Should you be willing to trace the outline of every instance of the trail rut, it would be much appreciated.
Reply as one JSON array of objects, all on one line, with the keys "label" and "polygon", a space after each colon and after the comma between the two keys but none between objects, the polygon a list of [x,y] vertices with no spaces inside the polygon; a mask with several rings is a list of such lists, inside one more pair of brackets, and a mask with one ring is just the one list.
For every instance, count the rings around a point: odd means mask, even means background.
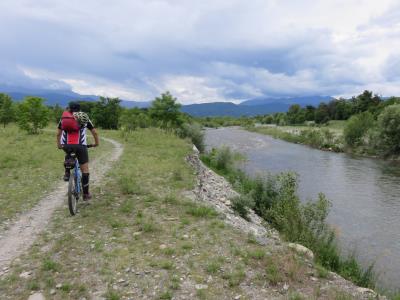
[{"label": "trail rut", "polygon": [[[12,223],[7,230],[0,232],[0,274],[7,269],[12,260],[16,258],[28,249],[34,242],[39,233],[45,229],[54,211],[65,203],[67,186],[67,182],[60,182],[52,192],[40,200],[40,202],[28,212],[25,213]],[[103,178],[105,174],[111,167],[113,162],[117,161],[123,152],[123,146],[114,140],[106,138],[102,139],[113,144],[114,147],[111,153],[108,153],[102,160],[97,159],[92,162],[90,168],[91,184],[97,185]]]}]

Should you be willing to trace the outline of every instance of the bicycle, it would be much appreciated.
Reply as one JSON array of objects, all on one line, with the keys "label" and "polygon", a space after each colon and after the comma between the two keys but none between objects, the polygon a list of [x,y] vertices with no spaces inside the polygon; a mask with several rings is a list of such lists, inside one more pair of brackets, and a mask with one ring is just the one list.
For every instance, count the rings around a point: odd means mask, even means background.
[{"label": "bicycle", "polygon": [[[83,192],[81,178],[81,172],[79,162],[75,152],[71,151],[69,154],[71,159],[65,159],[65,167],[71,171],[73,171],[69,178],[68,185],[68,203],[69,211],[72,217],[78,213],[78,208],[77,210],[79,200],[83,198]],[[87,145],[87,149],[95,146],[93,145]]]}]

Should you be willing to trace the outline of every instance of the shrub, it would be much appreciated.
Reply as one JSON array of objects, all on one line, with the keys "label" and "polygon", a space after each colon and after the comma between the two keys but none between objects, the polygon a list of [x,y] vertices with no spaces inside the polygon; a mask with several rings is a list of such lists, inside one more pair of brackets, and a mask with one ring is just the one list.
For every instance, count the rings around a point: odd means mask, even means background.
[{"label": "shrub", "polygon": [[254,207],[254,202],[251,196],[247,195],[241,195],[231,200],[232,205],[232,209],[237,213],[243,218],[249,221],[248,216],[248,209]]},{"label": "shrub", "polygon": [[372,114],[368,112],[363,112],[365,113],[358,114],[351,117],[348,121],[344,129],[344,138],[345,142],[348,146],[353,147],[363,144],[363,140],[365,136],[368,131],[374,124],[374,120]]},{"label": "shrub", "polygon": [[192,143],[196,146],[199,151],[202,152],[205,150],[204,137],[204,133],[200,124],[196,123],[188,124],[190,123],[184,123],[177,131],[178,135],[182,138],[190,138]]},{"label": "shrub", "polygon": [[391,105],[385,108],[379,116],[378,119],[378,130],[382,143],[381,147],[383,147],[385,152],[389,155],[396,154],[400,154],[400,134],[399,136],[400,128],[400,103],[395,105]]}]

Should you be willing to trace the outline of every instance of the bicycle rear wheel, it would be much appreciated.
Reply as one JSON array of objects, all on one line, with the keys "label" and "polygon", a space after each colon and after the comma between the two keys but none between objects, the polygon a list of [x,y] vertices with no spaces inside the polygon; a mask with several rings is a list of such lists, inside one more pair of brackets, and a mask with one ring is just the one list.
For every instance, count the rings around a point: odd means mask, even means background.
[{"label": "bicycle rear wheel", "polygon": [[76,182],[75,175],[74,177],[72,173],[69,179],[68,192],[68,205],[70,213],[72,216],[76,215],[77,211],[77,206],[76,187]]}]

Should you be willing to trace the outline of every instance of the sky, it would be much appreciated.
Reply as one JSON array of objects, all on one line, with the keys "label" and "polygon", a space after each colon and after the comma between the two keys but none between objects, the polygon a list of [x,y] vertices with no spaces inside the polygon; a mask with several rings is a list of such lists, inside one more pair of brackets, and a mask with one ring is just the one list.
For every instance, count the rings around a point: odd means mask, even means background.
[{"label": "sky", "polygon": [[0,0],[0,87],[57,90],[69,90],[82,94],[100,95],[138,101],[147,101],[168,90],[183,104],[223,101],[239,102],[248,99],[268,97],[280,98],[312,95],[349,96],[356,95],[367,89],[383,96],[400,96],[400,2],[391,0],[169,0],[62,0]]}]

